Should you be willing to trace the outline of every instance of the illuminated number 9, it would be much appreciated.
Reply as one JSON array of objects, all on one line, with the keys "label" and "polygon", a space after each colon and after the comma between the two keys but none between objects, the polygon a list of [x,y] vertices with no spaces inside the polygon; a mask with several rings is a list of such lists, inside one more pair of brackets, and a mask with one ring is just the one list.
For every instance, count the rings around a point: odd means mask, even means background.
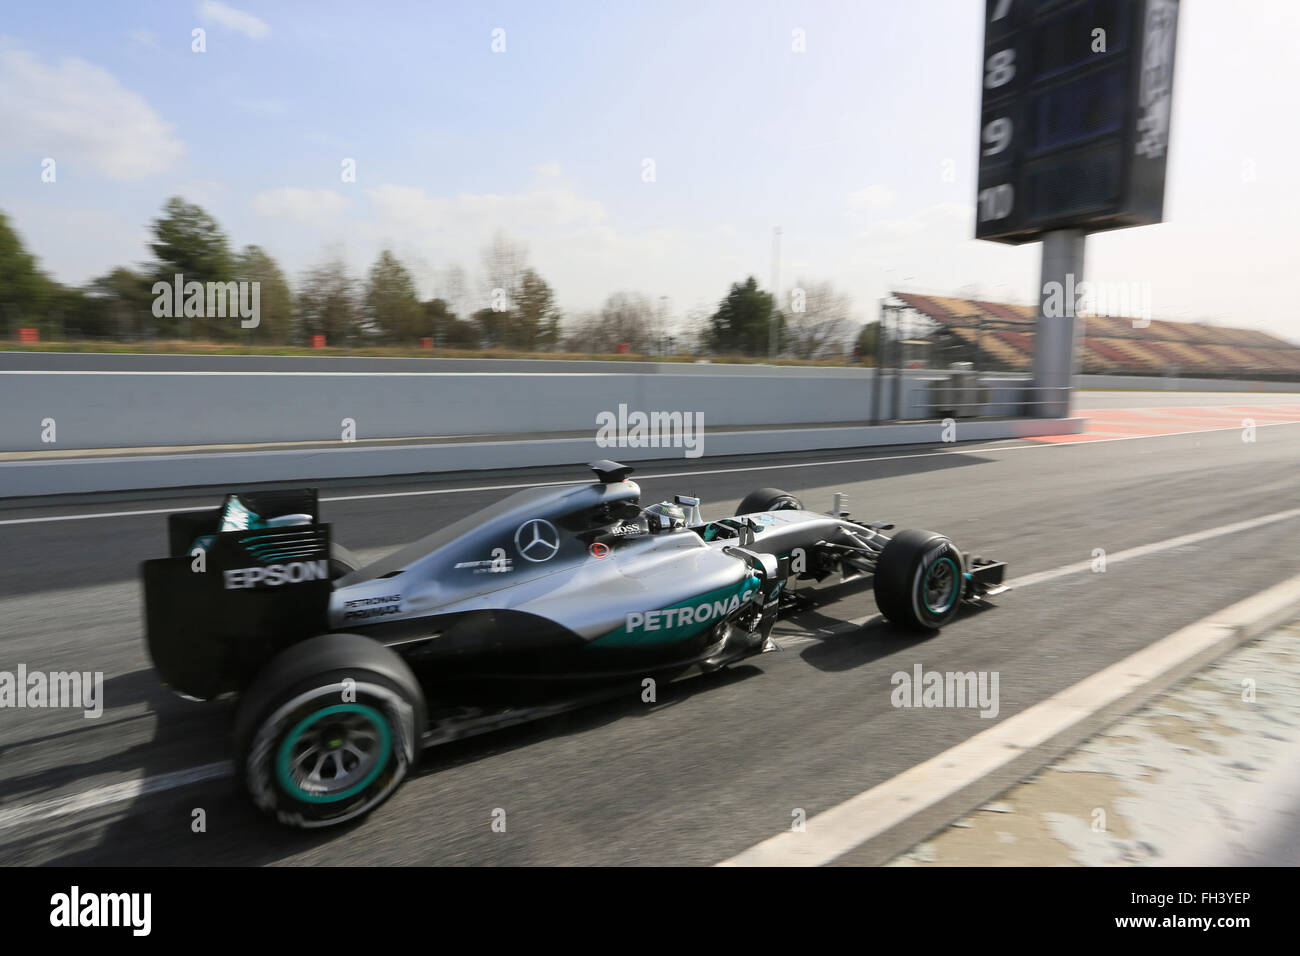
[{"label": "illuminated number 9", "polygon": [[1015,51],[1011,49],[1005,49],[997,52],[987,60],[986,67],[985,88],[991,89],[999,87],[1009,82],[1015,76]]},{"label": "illuminated number 9", "polygon": [[1005,150],[1011,142],[1013,127],[1012,121],[1004,116],[990,121],[983,129],[982,138],[987,147],[981,154],[987,156],[995,155]]}]

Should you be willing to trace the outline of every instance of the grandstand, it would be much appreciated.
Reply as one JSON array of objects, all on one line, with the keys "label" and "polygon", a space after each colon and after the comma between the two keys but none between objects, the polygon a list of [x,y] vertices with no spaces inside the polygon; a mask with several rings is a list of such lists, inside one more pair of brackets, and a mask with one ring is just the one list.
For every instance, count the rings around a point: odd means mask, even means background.
[{"label": "grandstand", "polygon": [[[1079,372],[1096,374],[1178,375],[1192,377],[1221,377],[1263,379],[1294,379],[1300,376],[1300,346],[1261,331],[1182,322],[1151,320],[1147,327],[1136,328],[1129,317],[1083,316],[1084,336],[1080,343]],[[1032,368],[1036,308],[1029,306],[895,291],[890,294],[907,307],[909,327],[926,327],[936,350],[933,361],[973,361],[980,370],[1028,371]]]}]

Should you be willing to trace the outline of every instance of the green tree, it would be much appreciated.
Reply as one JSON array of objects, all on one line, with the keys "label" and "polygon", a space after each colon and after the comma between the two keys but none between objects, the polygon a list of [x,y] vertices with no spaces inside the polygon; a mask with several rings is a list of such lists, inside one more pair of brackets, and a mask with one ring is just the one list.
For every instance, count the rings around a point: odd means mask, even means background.
[{"label": "green tree", "polygon": [[520,276],[517,290],[513,300],[513,319],[508,328],[508,344],[527,349],[552,348],[558,342],[561,315],[555,304],[553,291],[534,269],[527,267]]},{"label": "green tree", "polygon": [[[183,282],[224,282],[230,279],[233,266],[228,240],[215,219],[198,205],[189,203],[175,195],[165,202],[162,216],[152,222],[153,239],[149,246],[158,260],[152,271],[154,281],[173,283],[176,275],[183,275]],[[158,318],[160,333],[171,334],[191,328],[185,318]]]},{"label": "green tree", "polygon": [[864,324],[858,334],[855,345],[855,355],[859,360],[871,365],[875,365],[880,326],[879,320]]},{"label": "green tree", "polygon": [[158,320],[151,314],[154,298],[149,280],[144,274],[125,267],[118,267],[88,283],[83,292],[79,290],[65,298],[65,307],[69,313],[64,322],[70,333],[92,338],[109,337],[126,339],[139,338],[151,335]]},{"label": "green tree", "polygon": [[509,310],[499,311],[488,307],[475,312],[471,317],[482,347],[489,348],[499,347],[508,344],[509,328],[513,316]]},{"label": "green tree", "polygon": [[45,311],[58,287],[37,268],[36,259],[26,251],[19,236],[11,227],[5,214],[0,213],[0,328],[12,333],[19,327],[43,327],[45,323]]},{"label": "green tree", "polygon": [[[759,288],[755,278],[751,275],[742,283],[733,283],[730,290],[710,319],[705,334],[706,346],[716,354],[767,355],[769,347],[769,334],[775,311],[772,296]],[[778,350],[781,329],[778,323]]]},{"label": "green tree", "polygon": [[437,348],[475,349],[479,343],[479,335],[474,325],[458,318],[451,310],[449,305],[444,299],[435,298],[421,304],[424,328]]},{"label": "green tree", "polygon": [[388,343],[411,343],[421,336],[423,312],[417,293],[414,280],[409,271],[390,250],[384,248],[370,271],[366,287],[365,302],[369,320],[382,340]]},{"label": "green tree", "polygon": [[261,246],[249,245],[237,256],[234,265],[235,280],[259,283],[259,325],[250,329],[243,329],[238,321],[230,324],[231,335],[243,335],[248,341],[281,344],[289,341],[293,327],[294,305],[292,292],[282,271],[274,259]]}]

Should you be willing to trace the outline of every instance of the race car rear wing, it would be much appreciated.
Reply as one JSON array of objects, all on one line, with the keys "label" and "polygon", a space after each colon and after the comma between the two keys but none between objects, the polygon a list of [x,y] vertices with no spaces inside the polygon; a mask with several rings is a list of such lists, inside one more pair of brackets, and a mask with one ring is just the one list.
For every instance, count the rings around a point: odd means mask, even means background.
[{"label": "race car rear wing", "polygon": [[[330,525],[319,523],[316,492],[310,489],[230,494],[221,508],[170,514],[167,521],[168,557],[142,562],[141,573],[144,589],[146,643],[155,667],[169,687],[185,695],[205,699],[243,687],[264,661],[289,644],[324,631],[330,591]],[[238,529],[221,530],[239,524],[249,525]]]}]

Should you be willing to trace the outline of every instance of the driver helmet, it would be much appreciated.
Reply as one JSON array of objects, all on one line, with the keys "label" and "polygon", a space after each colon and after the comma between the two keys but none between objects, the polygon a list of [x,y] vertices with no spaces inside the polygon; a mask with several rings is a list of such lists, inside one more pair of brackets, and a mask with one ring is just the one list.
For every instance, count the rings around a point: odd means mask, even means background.
[{"label": "driver helmet", "polygon": [[648,530],[652,534],[682,529],[686,528],[686,514],[682,507],[672,502],[661,502],[644,509],[643,514],[647,519],[649,526]]}]

